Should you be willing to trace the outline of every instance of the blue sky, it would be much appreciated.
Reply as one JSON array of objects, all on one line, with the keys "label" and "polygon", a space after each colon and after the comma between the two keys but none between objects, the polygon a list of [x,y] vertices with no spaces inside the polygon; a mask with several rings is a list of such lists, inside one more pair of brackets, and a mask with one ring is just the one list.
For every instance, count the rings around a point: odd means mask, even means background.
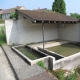
[{"label": "blue sky", "polygon": [[[0,0],[0,8],[5,9],[11,8],[17,6],[23,6],[27,9],[31,9],[29,10],[40,8],[38,7],[42,8],[46,8],[51,9],[52,7],[52,2],[54,2],[54,0]],[[75,13],[75,12],[80,14],[80,0],[65,0],[66,6],[66,8],[67,14],[71,13]]]}]

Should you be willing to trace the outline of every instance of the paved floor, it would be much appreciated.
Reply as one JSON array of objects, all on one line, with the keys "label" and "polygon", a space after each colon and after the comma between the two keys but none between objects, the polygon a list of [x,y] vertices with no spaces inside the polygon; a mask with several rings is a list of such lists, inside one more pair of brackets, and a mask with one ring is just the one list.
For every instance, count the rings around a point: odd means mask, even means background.
[{"label": "paved floor", "polygon": [[[57,80],[55,77],[47,72],[45,72],[47,71],[36,64],[32,66],[31,66],[18,55],[14,52],[13,52],[9,46],[5,45],[4,44],[3,49],[4,49],[6,53],[8,58],[9,58],[9,60],[13,67],[15,72],[16,72],[16,74],[19,80]],[[3,80],[5,80],[4,78]],[[11,78],[10,80],[12,80]]]},{"label": "paved floor", "polygon": [[46,71],[44,72],[43,72],[34,76],[31,77],[24,80],[59,80],[53,76],[53,75],[49,73],[49,75]]},{"label": "paved floor", "polygon": [[23,80],[32,76],[36,75],[45,71],[46,70],[40,67],[41,66],[35,65],[31,66],[26,62],[18,55],[14,52],[13,52],[9,46],[5,45],[3,47],[10,61],[10,62],[12,65],[17,75],[19,80]]},{"label": "paved floor", "polygon": [[[4,47],[3,45],[4,50],[6,51],[7,55],[10,60],[10,61],[12,64],[19,78],[19,80],[46,80],[44,79],[48,80],[46,79],[51,80],[55,80],[55,79],[51,77],[48,73],[45,73],[45,70],[37,65],[30,66],[29,64],[28,64],[20,57],[15,53],[13,52],[9,46],[5,45]],[[3,56],[6,56],[4,55],[2,50],[1,49],[0,47],[0,80],[15,80],[14,76],[8,63],[6,59],[7,58]],[[76,59],[75,61],[67,65],[66,64],[66,68],[65,66],[64,69],[71,69],[78,66],[79,64],[80,66],[80,59]]]},{"label": "paved floor", "polygon": [[0,48],[0,80],[16,80],[13,73],[11,68],[7,60],[7,58],[6,58],[4,53],[1,47]]},{"label": "paved floor", "polygon": [[[55,41],[57,40],[53,41],[45,42],[45,48],[47,48],[60,45],[66,43],[70,43],[67,41],[61,41],[63,40]],[[69,63],[64,67],[62,68],[65,69],[70,70],[75,68],[79,66],[80,64],[80,59],[79,58],[73,61],[74,62]],[[31,44],[30,47],[37,49],[37,47],[41,47],[42,49],[43,44],[42,43],[38,43],[36,44]]]},{"label": "paved floor", "polygon": [[[60,40],[58,41],[54,40],[56,41],[51,41],[45,42],[44,46],[46,47],[44,48],[47,48],[60,45],[62,44],[69,43],[68,41],[64,41]],[[37,47],[43,48],[43,43],[36,43],[38,44],[34,44],[28,45],[31,47],[37,49]]]}]

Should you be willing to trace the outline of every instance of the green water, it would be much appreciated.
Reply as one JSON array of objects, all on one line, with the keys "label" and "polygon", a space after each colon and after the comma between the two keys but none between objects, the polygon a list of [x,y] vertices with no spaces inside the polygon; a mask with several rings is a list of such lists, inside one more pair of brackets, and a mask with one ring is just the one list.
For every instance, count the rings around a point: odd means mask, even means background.
[{"label": "green water", "polygon": [[75,44],[68,43],[66,44],[61,44],[63,45],[53,47],[47,48],[49,50],[57,53],[66,57],[74,54],[80,52],[80,46],[75,45]]},{"label": "green water", "polygon": [[29,49],[28,49],[25,47],[16,48],[19,50],[19,51],[32,60],[33,60],[40,58],[45,56],[41,56],[39,53],[34,52]]}]

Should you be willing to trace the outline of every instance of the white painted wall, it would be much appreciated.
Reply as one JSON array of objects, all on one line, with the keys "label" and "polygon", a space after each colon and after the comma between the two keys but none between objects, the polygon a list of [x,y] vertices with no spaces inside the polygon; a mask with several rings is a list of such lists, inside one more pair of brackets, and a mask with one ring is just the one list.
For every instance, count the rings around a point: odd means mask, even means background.
[{"label": "white painted wall", "polygon": [[[15,21],[17,20],[10,20],[12,19],[6,20],[5,21],[6,35],[7,40],[7,44],[11,45],[11,44],[15,43],[16,44],[23,44],[32,43],[41,42],[43,40],[42,33],[42,24],[34,23],[32,23],[32,22],[28,20],[23,18],[24,17],[19,16],[19,20]],[[58,26],[57,24],[44,24],[45,28],[44,29],[45,41],[59,39],[73,41],[78,41],[76,42],[80,41],[80,23],[76,24],[66,24],[66,27],[63,28],[63,25],[59,25],[59,29],[58,29],[57,25]]]},{"label": "white painted wall", "polygon": [[[19,20],[18,25],[19,34],[21,34],[19,36],[20,40],[19,41],[20,43],[24,43],[25,45],[25,42],[28,43],[41,42],[42,40],[42,24],[34,24],[27,20]],[[44,27],[45,25],[45,32],[44,33],[45,37],[45,41],[49,40],[53,40],[58,38],[58,33],[57,26],[52,24],[53,25],[49,24],[45,24]],[[21,26],[21,27],[20,28],[20,26]],[[22,39],[22,37],[23,37],[23,38]]]},{"label": "white painted wall", "polygon": [[17,35],[18,37],[17,32],[17,22],[12,20],[5,20],[5,24],[6,36],[7,44],[10,44],[17,43],[18,39]]},{"label": "white painted wall", "polygon": [[[42,24],[35,24],[26,19],[20,19],[17,21],[9,20],[5,20],[6,35],[7,40],[7,44],[10,45],[14,43],[17,44],[25,44],[30,43],[41,42],[43,40],[42,35]],[[58,39],[58,32],[57,25],[55,24],[46,24],[44,25],[45,27],[45,34],[44,32],[45,37],[45,41],[50,40]]]},{"label": "white painted wall", "polygon": [[63,25],[59,25],[59,39],[67,40],[71,41],[75,41],[79,42],[80,40],[80,23],[76,23],[78,24],[66,24],[66,27],[62,28],[64,27],[60,27]]}]

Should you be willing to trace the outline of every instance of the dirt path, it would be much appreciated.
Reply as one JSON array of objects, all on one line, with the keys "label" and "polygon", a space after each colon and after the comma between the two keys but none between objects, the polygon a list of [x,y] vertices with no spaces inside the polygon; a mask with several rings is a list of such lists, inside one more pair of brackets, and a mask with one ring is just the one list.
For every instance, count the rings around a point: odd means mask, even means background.
[{"label": "dirt path", "polygon": [[0,80],[16,80],[10,66],[8,62],[6,57],[5,56],[4,52],[2,50],[0,46]]}]

